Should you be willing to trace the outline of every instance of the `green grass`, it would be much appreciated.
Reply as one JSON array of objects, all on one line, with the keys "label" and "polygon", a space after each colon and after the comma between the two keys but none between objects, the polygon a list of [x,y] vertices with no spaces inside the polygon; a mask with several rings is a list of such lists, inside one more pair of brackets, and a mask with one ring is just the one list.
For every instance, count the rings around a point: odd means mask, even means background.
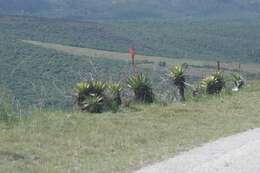
[{"label": "green grass", "polygon": [[172,156],[178,153],[192,148],[206,142],[235,133],[260,126],[260,118],[259,114],[260,110],[260,85],[254,85],[239,93],[218,97],[207,98],[188,102],[184,104],[177,103],[164,107],[155,104],[148,106],[143,105],[136,106],[135,110],[131,109],[117,114],[110,113],[98,114],[94,114],[71,112],[34,112],[31,117],[28,117],[13,128],[9,128],[0,123],[0,172],[11,173],[61,173],[68,172],[97,173],[130,172],[143,166]]}]

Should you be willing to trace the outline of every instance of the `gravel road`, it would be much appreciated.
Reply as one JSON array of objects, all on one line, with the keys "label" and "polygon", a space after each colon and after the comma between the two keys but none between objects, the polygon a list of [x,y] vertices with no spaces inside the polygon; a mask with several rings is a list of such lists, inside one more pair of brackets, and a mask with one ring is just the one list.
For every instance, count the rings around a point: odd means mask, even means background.
[{"label": "gravel road", "polygon": [[250,130],[246,132],[220,139],[214,142],[203,145],[203,146],[181,154],[175,157],[161,162],[153,165],[148,166],[133,173],[260,173],[260,128],[258,129]]}]

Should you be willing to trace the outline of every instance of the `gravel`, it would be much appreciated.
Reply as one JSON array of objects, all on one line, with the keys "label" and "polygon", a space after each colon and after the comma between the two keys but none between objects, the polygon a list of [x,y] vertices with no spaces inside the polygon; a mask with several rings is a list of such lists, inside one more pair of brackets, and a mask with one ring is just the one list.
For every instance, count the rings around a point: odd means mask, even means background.
[{"label": "gravel", "polygon": [[242,133],[228,137],[220,139],[214,142],[206,144],[203,146],[181,154],[169,159],[153,165],[148,166],[139,170],[133,173],[260,173],[260,127],[259,129],[255,129]]}]

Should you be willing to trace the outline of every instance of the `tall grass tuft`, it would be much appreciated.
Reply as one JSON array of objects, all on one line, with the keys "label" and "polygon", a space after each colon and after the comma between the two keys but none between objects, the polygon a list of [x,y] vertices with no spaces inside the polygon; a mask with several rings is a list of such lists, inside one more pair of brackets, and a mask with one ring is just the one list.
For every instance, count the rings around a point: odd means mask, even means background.
[{"label": "tall grass tuft", "polygon": [[6,123],[8,125],[13,125],[18,119],[17,115],[14,110],[11,97],[10,96],[7,91],[0,87],[0,123]]}]

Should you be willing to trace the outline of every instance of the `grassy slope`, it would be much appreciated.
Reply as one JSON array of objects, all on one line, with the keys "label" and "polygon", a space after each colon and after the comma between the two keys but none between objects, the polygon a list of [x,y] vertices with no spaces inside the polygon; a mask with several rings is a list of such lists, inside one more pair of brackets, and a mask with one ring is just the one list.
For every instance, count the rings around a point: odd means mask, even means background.
[{"label": "grassy slope", "polygon": [[[190,67],[187,73],[193,76],[192,80],[188,79],[191,83],[199,78],[203,77],[215,70],[215,59],[222,59],[234,61],[234,63],[228,63],[225,68],[233,69],[237,69],[238,65],[238,58],[252,63],[250,64],[242,65],[242,70],[249,74],[243,74],[246,79],[253,80],[260,79],[259,71],[260,73],[259,63],[252,64],[256,57],[260,55],[259,48],[260,47],[259,22],[256,22],[256,17],[249,20],[216,20],[212,19],[198,20],[193,20],[173,19],[173,21],[126,21],[94,22],[84,22],[65,20],[28,17],[20,17],[0,16],[0,85],[12,91],[17,100],[23,105],[42,105],[48,107],[71,107],[71,91],[75,83],[83,78],[90,78],[90,73],[94,74],[95,78],[101,80],[124,80],[129,75],[130,67],[128,62],[122,61],[114,61],[110,59],[129,59],[127,54],[110,53],[106,52],[106,57],[98,59],[95,55],[101,52],[96,52],[91,49],[85,49],[84,57],[93,56],[93,59],[78,57],[78,47],[82,47],[119,52],[126,52],[130,46],[136,46],[138,54],[151,55],[156,55],[162,57],[170,57],[161,60],[176,63],[181,63],[185,61],[196,66],[196,68]],[[158,67],[158,64],[147,63],[137,66],[151,77],[156,88],[160,87],[161,77],[165,76],[167,69]],[[20,40],[35,40],[48,43],[53,43],[65,45],[74,47],[62,47],[66,52],[62,52],[35,46],[21,42]],[[207,66],[203,68],[204,62],[214,61],[210,68]],[[94,63],[96,70],[92,67]],[[67,54],[70,50],[72,54]]]},{"label": "grassy slope", "polygon": [[8,34],[15,35],[18,39],[33,40],[55,43],[73,46],[116,51],[123,52],[127,52],[128,48],[132,46],[136,47],[139,52],[146,55],[154,55],[166,57],[201,59],[206,60],[217,60],[251,62],[259,61],[259,51],[260,39],[258,17],[242,19],[206,19],[208,18],[196,19],[193,18],[189,19],[175,18],[170,21],[153,20],[135,21],[120,21],[98,22],[82,22],[65,20],[25,17],[16,17],[0,16],[0,28],[1,34]]},{"label": "grassy slope", "polygon": [[[49,49],[53,49],[60,52],[72,54],[80,56],[85,56],[97,58],[101,58],[113,60],[128,61],[130,61],[129,53],[124,53],[112,51],[99,50],[95,49],[85,48],[70,46],[65,46],[67,45],[49,43],[37,41],[27,40],[22,40],[22,42],[27,43],[32,45]],[[210,61],[208,61],[187,59],[178,59],[163,57],[154,56],[136,55],[136,59],[142,61],[148,61],[157,62],[164,61],[168,63],[177,63],[181,64],[187,62],[188,62],[193,65],[203,65]]]},{"label": "grassy slope", "polygon": [[[0,34],[0,42],[4,43],[0,45],[0,85],[10,90],[13,96],[23,105],[35,105],[42,101],[45,106],[58,107],[67,107],[71,105],[72,99],[70,98],[73,86],[84,77],[85,78],[90,78],[90,72],[94,78],[101,80],[113,80],[117,81],[125,76],[127,72],[128,62],[116,61],[111,60],[87,58],[83,59],[82,57],[65,54],[54,50],[46,49],[33,46],[23,43],[8,35],[5,36]],[[108,79],[107,75],[110,76]]]},{"label": "grassy slope", "polygon": [[182,151],[215,139],[248,129],[260,126],[260,118],[259,114],[260,110],[260,85],[245,90],[232,96],[225,96],[208,100],[193,101],[185,104],[174,104],[167,107],[160,107],[159,105],[143,106],[137,106],[138,111],[131,111],[116,114],[108,113],[100,115],[93,115],[81,113],[52,112],[40,113],[34,113],[32,117],[15,127],[7,130],[3,124],[0,125],[0,168],[1,172],[10,173],[34,173],[32,172],[44,173],[84,172],[93,173],[128,172],[149,163],[157,161],[171,156]]},{"label": "grassy slope", "polygon": [[[83,48],[63,45],[61,44],[56,44],[37,41],[26,40],[22,40],[22,42],[30,44],[39,47],[55,50],[59,52],[66,53],[79,56],[98,58],[101,58],[110,60],[129,61],[129,55],[128,53],[124,53],[112,51],[107,51],[87,48]],[[157,62],[156,63],[163,61],[170,65],[187,63],[192,66],[201,67],[206,69],[203,70],[207,71],[205,66],[215,66],[217,62],[213,61],[202,60],[184,59],[185,58],[180,59],[163,57],[154,56],[136,55],[136,60],[139,61]],[[241,70],[248,73],[260,73],[260,64],[247,63],[242,65],[243,66]],[[222,62],[220,66],[230,71],[235,70],[238,68],[238,63],[226,62]],[[188,74],[191,75],[193,74]]]}]

